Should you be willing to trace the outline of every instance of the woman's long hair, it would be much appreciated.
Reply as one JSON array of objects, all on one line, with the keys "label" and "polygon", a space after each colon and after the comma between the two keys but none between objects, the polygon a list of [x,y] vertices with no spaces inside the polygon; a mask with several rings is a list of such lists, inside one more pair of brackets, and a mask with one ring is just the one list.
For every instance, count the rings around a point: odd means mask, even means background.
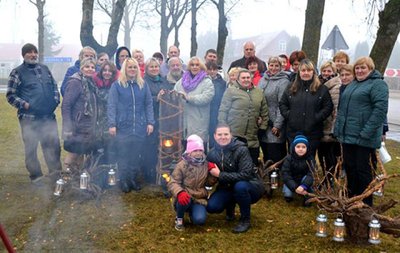
[{"label": "woman's long hair", "polygon": [[128,87],[128,78],[126,74],[126,69],[128,64],[132,64],[137,67],[137,72],[136,76],[134,80],[138,85],[140,88],[141,89],[142,89],[144,85],[144,81],[141,76],[140,73],[140,71],[138,63],[134,58],[126,58],[121,67],[121,71],[119,76],[118,79],[119,82],[122,87]]},{"label": "woman's long hair", "polygon": [[319,79],[314,65],[311,60],[307,59],[305,59],[301,61],[299,65],[298,72],[294,81],[290,88],[290,92],[295,95],[301,85],[301,82],[303,82],[300,77],[300,72],[302,68],[313,71],[312,84],[311,82],[310,89],[311,93],[315,93],[318,89],[320,87],[321,83]]}]

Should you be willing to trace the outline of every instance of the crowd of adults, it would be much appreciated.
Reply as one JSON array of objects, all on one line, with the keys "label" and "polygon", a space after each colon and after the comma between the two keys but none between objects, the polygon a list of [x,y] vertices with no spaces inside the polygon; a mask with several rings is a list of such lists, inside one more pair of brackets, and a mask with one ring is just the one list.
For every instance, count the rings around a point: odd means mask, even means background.
[{"label": "crowd of adults", "polygon": [[[256,56],[255,43],[248,41],[243,46],[243,57],[231,63],[227,73],[217,63],[217,53],[213,48],[206,51],[204,58],[191,57],[186,66],[180,57],[180,49],[175,46],[169,47],[167,58],[157,51],[146,61],[142,51],[121,47],[116,50],[114,64],[108,55],[86,47],[82,48],[77,61],[67,70],[61,86],[62,138],[66,154],[63,167],[60,161],[60,145],[55,110],[61,101],[57,84],[47,66],[38,62],[38,51],[35,45],[27,43],[22,48],[23,63],[10,73],[6,97],[9,103],[17,109],[25,150],[25,164],[33,184],[40,184],[43,174],[37,155],[37,147],[40,142],[51,178],[64,170],[78,170],[84,154],[101,152],[101,162],[107,164],[118,163],[119,185],[122,192],[139,191],[143,182],[156,183],[159,140],[159,98],[168,90],[179,92],[183,106],[183,125],[182,142],[185,150],[180,163],[171,175],[170,190],[175,200],[177,213],[176,226],[178,230],[183,229],[183,214],[188,211],[195,224],[205,223],[205,214],[226,211],[227,220],[235,219],[235,204],[239,205],[241,217],[233,232],[246,232],[250,227],[250,206],[263,196],[262,182],[255,169],[262,154],[262,159],[277,162],[285,159],[283,181],[286,200],[291,201],[293,191],[303,196],[312,190],[312,176],[304,161],[313,161],[318,153],[319,165],[327,176],[327,184],[339,156],[343,155],[343,166],[347,176],[349,197],[361,194],[374,177],[374,157],[385,131],[385,122],[388,106],[388,87],[370,57],[362,57],[350,64],[349,55],[339,51],[332,60],[322,63],[319,72],[303,51],[294,51],[288,56],[283,54],[271,57],[265,62]],[[204,186],[218,182],[216,190],[209,197]],[[363,200],[372,207],[372,196]]]}]

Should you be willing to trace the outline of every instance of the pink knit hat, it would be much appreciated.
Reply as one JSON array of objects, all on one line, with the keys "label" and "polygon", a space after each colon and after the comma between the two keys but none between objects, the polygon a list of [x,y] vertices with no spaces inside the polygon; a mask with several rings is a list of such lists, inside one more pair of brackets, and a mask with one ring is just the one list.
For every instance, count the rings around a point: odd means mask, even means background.
[{"label": "pink knit hat", "polygon": [[190,153],[196,150],[199,150],[204,151],[204,148],[203,141],[198,135],[192,134],[194,135],[190,135],[187,139],[187,144],[186,153]]}]

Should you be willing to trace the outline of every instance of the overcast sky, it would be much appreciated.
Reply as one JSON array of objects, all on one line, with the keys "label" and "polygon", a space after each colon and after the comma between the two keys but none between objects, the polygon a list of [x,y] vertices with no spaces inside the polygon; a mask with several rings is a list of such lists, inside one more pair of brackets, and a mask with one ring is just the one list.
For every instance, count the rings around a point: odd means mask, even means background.
[{"label": "overcast sky", "polygon": [[[285,29],[289,34],[298,36],[302,40],[304,25],[304,16],[307,0],[242,0],[229,17],[230,22],[231,38],[236,39],[268,32],[279,31]],[[338,25],[350,47],[354,47],[357,42],[367,40],[372,45],[373,41],[370,37],[377,31],[373,28],[371,32],[365,23],[366,13],[365,0],[352,1],[348,0],[326,0],[321,37],[322,43],[332,29],[334,25]],[[37,44],[37,8],[27,0],[0,0],[0,21],[2,25],[2,34],[0,38],[0,42],[32,42]],[[45,7],[47,17],[53,24],[54,29],[61,35],[61,43],[74,43],[79,44],[79,37],[81,17],[82,0],[47,0]],[[159,50],[159,28],[158,19],[152,23],[153,31],[136,32],[132,37],[132,48],[144,49],[145,54]],[[209,31],[217,31],[217,13],[214,7],[200,13],[198,17],[198,30],[200,34]],[[190,18],[187,18],[187,23],[181,30],[181,50],[190,52]],[[104,21],[97,14],[95,20],[95,35],[99,41],[107,39],[108,26],[100,26]],[[124,41],[120,38],[120,45]]]}]

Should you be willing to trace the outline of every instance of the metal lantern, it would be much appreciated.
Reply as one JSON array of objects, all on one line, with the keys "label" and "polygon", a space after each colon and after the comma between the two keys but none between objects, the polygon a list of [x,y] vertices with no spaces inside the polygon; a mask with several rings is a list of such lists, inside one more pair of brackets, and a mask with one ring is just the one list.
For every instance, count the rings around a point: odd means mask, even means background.
[{"label": "metal lantern", "polygon": [[62,179],[58,179],[56,183],[56,185],[54,193],[55,196],[61,196],[62,190],[63,192],[64,180]]},{"label": "metal lantern", "polygon": [[166,153],[173,153],[174,145],[174,140],[173,142],[172,138],[165,138],[162,143],[164,149]]},{"label": "metal lantern", "polygon": [[380,234],[380,229],[381,225],[377,219],[372,219],[368,225],[369,229],[369,238],[368,242],[372,244],[378,244],[382,241],[380,241],[380,237],[379,232]]},{"label": "metal lantern", "polygon": [[108,184],[109,186],[113,186],[116,185],[116,175],[115,171],[111,168],[108,173]]},{"label": "metal lantern", "polygon": [[80,189],[84,190],[87,189],[88,185],[88,174],[87,176],[86,172],[83,172],[80,177]]},{"label": "metal lantern", "polygon": [[335,223],[334,221],[334,225],[333,240],[339,242],[340,242],[344,241],[345,229],[345,224],[342,218],[336,218]]},{"label": "metal lantern", "polygon": [[63,179],[65,183],[70,181],[72,176],[72,173],[70,168],[66,168],[65,171],[62,172],[62,179]]},{"label": "metal lantern", "polygon": [[271,181],[271,189],[277,189],[278,187],[278,175],[276,171],[273,171],[270,177]]},{"label": "metal lantern", "polygon": [[318,215],[316,219],[317,222],[316,227],[316,236],[319,237],[326,237],[327,235],[327,217],[326,215],[321,213],[321,214]]},{"label": "metal lantern", "polygon": [[[384,192],[383,188],[383,184],[382,187],[380,187],[377,191],[373,192],[373,195],[378,197],[382,197],[383,195],[383,190]],[[383,174],[380,174],[377,176],[376,177],[377,180],[381,180],[384,176]]]}]

